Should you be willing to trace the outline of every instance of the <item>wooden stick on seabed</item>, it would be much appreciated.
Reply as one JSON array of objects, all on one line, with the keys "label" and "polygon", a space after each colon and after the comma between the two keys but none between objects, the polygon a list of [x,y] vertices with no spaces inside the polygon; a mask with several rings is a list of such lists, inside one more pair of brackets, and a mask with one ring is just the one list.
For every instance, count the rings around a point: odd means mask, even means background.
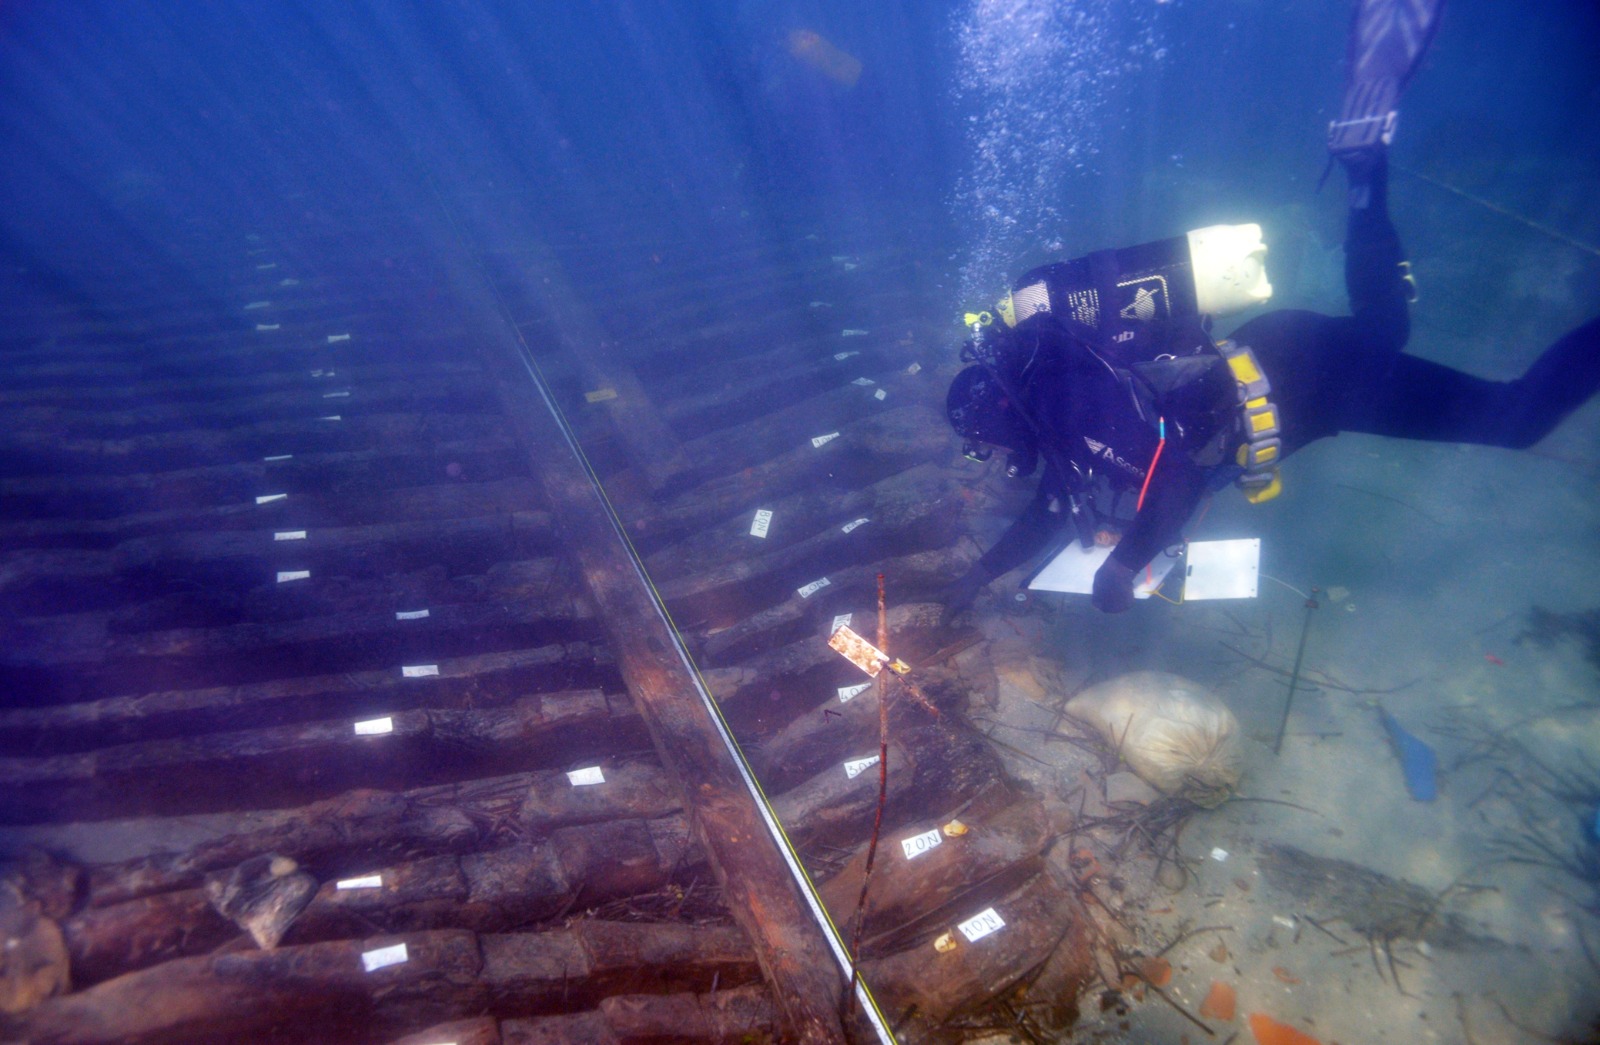
[{"label": "wooden stick on seabed", "polygon": [[[850,1012],[854,1009],[855,987],[859,975],[860,949],[865,921],[866,904],[887,794],[888,732],[887,727],[888,683],[889,671],[880,671],[876,679],[878,700],[880,749],[879,760],[879,790],[873,827],[868,846],[862,884],[855,912],[851,946],[851,974],[848,995]],[[878,618],[877,635],[878,648],[886,653],[888,631],[884,575],[881,571],[876,577]]]},{"label": "wooden stick on seabed", "polygon": [[1313,611],[1319,607],[1316,597],[1318,589],[1313,587],[1305,603],[1305,615],[1295,660],[1290,679],[1290,686],[1286,697],[1280,722],[1274,744],[1274,755],[1280,754],[1299,678]]}]

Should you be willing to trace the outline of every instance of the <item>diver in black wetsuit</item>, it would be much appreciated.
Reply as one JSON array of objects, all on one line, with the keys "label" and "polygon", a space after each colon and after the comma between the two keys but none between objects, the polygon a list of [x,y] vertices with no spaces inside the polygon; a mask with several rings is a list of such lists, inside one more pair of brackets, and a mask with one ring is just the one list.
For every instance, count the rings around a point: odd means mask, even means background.
[{"label": "diver in black wetsuit", "polygon": [[[944,593],[947,618],[966,608],[984,585],[1038,553],[1071,518],[1116,547],[1094,577],[1093,605],[1109,613],[1131,608],[1135,575],[1163,549],[1181,543],[1181,530],[1204,495],[1239,476],[1239,447],[1247,442],[1239,385],[1198,322],[1159,330],[1135,361],[1119,355],[1117,345],[1096,342],[1046,304],[1007,333],[1009,357],[1026,359],[1026,369],[970,366],[953,381],[947,406],[952,426],[975,448],[993,444],[1013,451],[1013,471],[1030,472],[1037,457],[1046,464],[1036,497],[998,543]],[[1549,347],[1521,378],[1507,382],[1484,380],[1402,352],[1409,335],[1409,280],[1399,240],[1387,211],[1387,151],[1378,144],[1339,153],[1351,184],[1345,274],[1352,315],[1338,318],[1297,310],[1273,311],[1242,324],[1229,341],[1250,348],[1271,385],[1278,442],[1272,464],[1314,440],[1345,431],[1526,449],[1600,389],[1600,317],[1580,326]],[[1066,296],[1054,283],[1062,266],[1048,266],[1021,277],[1016,289],[1048,285],[1053,296]],[[1120,522],[1095,513],[1089,503],[1134,499],[1139,506]]]}]

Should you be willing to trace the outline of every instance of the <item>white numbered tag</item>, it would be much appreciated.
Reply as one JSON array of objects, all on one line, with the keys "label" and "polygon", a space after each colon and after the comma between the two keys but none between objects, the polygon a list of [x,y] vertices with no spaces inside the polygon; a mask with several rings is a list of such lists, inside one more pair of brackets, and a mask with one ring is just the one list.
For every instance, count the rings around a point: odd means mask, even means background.
[{"label": "white numbered tag", "polygon": [[771,510],[762,509],[756,511],[749,531],[752,536],[763,538],[767,536],[768,531],[773,514]]},{"label": "white numbered tag", "polygon": [[370,973],[391,965],[404,963],[409,959],[405,943],[398,944],[362,953],[362,961],[365,971]]},{"label": "white numbered tag", "polygon": [[840,433],[836,431],[831,433],[811,438],[811,444],[814,448],[818,448],[840,437]]},{"label": "white numbered tag", "polygon": [[975,942],[1003,928],[1005,924],[1003,920],[993,908],[989,908],[970,919],[959,924],[958,928],[969,942]]},{"label": "white numbered tag", "polygon": [[572,771],[567,774],[570,782],[573,787],[596,785],[604,783],[603,773],[601,767],[595,766]]},{"label": "white numbered tag", "polygon": [[382,888],[382,879],[380,875],[372,875],[361,877],[336,881],[336,890],[347,890],[377,888]]},{"label": "white numbered tag", "polygon": [[868,689],[872,684],[871,682],[837,688],[838,696],[841,703],[849,702],[853,698]]},{"label": "white numbered tag", "polygon": [[860,526],[870,521],[867,517],[863,517],[854,520],[849,523],[843,525],[841,529],[843,533],[848,534]]},{"label": "white numbered tag", "polygon": [[829,585],[831,581],[827,578],[823,578],[816,581],[811,582],[796,590],[798,594],[801,598],[807,598],[816,592]]},{"label": "white numbered tag", "polygon": [[847,761],[843,764],[848,779],[853,779],[869,768],[878,764],[879,756],[875,755],[865,758]]},{"label": "white numbered tag", "polygon": [[942,844],[942,835],[940,830],[936,828],[928,831],[902,840],[902,846],[907,860],[913,859],[928,852]]}]

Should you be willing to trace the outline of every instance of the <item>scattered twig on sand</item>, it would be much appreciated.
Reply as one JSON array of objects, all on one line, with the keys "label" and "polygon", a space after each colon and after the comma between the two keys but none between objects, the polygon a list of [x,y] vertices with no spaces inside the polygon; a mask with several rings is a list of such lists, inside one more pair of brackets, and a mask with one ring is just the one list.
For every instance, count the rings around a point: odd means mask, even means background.
[{"label": "scattered twig on sand", "polygon": [[1183,930],[1152,956],[1158,958],[1164,956],[1179,944],[1192,937],[1205,932],[1234,932],[1234,927],[1230,925],[1207,925]]},{"label": "scattered twig on sand", "polygon": [[[1375,688],[1359,688],[1339,682],[1323,671],[1309,671],[1302,671],[1302,678],[1319,688],[1341,691],[1355,695],[1386,695],[1401,692],[1422,682],[1427,676],[1419,676],[1412,680],[1389,687]],[[1230,651],[1260,668],[1288,680],[1293,673],[1288,669],[1272,664],[1264,658],[1250,654],[1230,643],[1219,640],[1219,644]]]},{"label": "scattered twig on sand", "polygon": [[1400,498],[1391,495],[1338,482],[1337,487],[1395,504],[1405,508],[1437,526],[1444,527],[1445,523],[1418,507]]},{"label": "scattered twig on sand", "polygon": [[1505,1004],[1495,995],[1491,993],[1487,996],[1499,1010],[1506,1021],[1520,1031],[1540,1041],[1551,1043],[1555,1045],[1569,1045],[1570,1039],[1547,1034],[1523,1023],[1514,1018]]}]

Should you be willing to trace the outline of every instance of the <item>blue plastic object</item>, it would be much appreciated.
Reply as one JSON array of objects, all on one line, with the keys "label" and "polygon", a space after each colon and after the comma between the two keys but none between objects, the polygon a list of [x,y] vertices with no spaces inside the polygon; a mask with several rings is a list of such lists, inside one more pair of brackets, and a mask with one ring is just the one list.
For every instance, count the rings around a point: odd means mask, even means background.
[{"label": "blue plastic object", "polygon": [[[1404,729],[1392,715],[1380,708],[1380,716],[1399,757],[1404,778],[1407,789],[1413,799],[1422,802],[1433,802],[1437,797],[1437,776],[1438,762],[1436,753],[1427,743]],[[1600,816],[1596,823],[1600,826]]]}]

